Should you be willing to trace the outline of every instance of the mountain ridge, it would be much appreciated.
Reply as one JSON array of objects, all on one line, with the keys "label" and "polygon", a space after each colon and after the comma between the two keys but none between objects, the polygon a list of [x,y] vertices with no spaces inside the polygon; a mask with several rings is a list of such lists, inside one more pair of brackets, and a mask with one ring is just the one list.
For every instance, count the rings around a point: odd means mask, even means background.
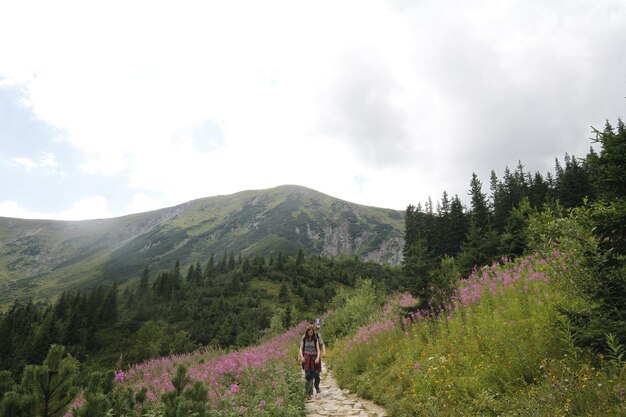
[{"label": "mountain ridge", "polygon": [[379,263],[400,264],[404,242],[403,233],[403,212],[395,210],[366,206],[339,199],[305,187],[294,185],[284,185],[264,190],[246,190],[232,194],[201,198],[170,207],[112,218],[76,221],[0,218],[0,306],[19,298],[45,299],[69,288],[127,282],[137,277],[147,264],[153,271],[171,267],[179,259],[183,267],[196,262],[206,262],[211,255],[218,257],[230,254],[245,256],[270,256],[280,252],[294,254],[301,248],[308,254],[327,256],[350,255]]}]

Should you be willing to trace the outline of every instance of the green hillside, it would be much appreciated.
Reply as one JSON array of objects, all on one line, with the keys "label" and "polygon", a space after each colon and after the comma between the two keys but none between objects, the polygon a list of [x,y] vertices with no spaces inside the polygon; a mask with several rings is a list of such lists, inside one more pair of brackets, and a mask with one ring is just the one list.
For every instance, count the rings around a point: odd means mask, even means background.
[{"label": "green hillside", "polygon": [[205,262],[212,255],[220,257],[226,253],[244,257],[265,256],[279,253],[296,254],[301,247],[307,254],[330,256],[342,254],[355,255],[362,259],[397,265],[401,261],[403,242],[403,212],[357,205],[300,186],[283,186],[272,189],[240,192],[236,194],[199,199],[178,206],[119,218],[73,222],[0,218],[0,305],[6,305],[19,298],[46,299],[70,288],[116,283],[121,284],[138,277],[145,264],[155,270],[170,268],[177,259],[184,268],[198,261]]}]

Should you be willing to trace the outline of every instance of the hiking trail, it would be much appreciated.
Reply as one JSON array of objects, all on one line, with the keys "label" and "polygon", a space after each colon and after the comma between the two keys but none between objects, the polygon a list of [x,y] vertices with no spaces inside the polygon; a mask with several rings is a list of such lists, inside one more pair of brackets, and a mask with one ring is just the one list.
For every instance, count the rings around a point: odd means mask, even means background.
[{"label": "hiking trail", "polygon": [[321,393],[316,393],[305,403],[306,417],[387,417],[388,415],[384,409],[370,401],[360,398],[356,395],[351,393],[347,390],[343,390],[339,388],[330,370],[324,364],[320,383]]}]

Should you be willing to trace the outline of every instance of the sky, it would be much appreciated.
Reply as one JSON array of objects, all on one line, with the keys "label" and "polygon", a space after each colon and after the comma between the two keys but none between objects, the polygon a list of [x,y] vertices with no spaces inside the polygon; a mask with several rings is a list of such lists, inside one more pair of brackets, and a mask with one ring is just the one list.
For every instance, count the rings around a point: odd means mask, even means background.
[{"label": "sky", "polygon": [[70,220],[114,217],[181,204],[190,200],[288,184],[302,185],[353,203],[401,210],[429,199],[439,201],[444,190],[467,202],[471,175],[475,171],[488,195],[491,169],[500,177],[507,166],[513,170],[520,160],[528,172],[553,172],[555,156],[562,160],[566,153],[584,158],[591,144],[592,130],[626,115],[626,0],[495,0],[275,1],[31,1],[0,3],[0,216]]}]

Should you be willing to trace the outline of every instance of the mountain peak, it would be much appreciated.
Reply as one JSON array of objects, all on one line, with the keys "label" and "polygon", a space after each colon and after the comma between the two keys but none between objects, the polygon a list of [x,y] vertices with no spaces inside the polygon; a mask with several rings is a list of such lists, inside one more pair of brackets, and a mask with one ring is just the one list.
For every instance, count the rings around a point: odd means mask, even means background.
[{"label": "mountain peak", "polygon": [[182,267],[197,262],[205,263],[212,255],[221,256],[225,253],[244,256],[270,256],[280,253],[295,254],[301,248],[305,253],[331,257],[344,254],[379,263],[400,264],[403,246],[403,212],[360,205],[341,200],[299,185],[282,185],[264,190],[247,190],[232,194],[197,199],[177,206],[110,219],[65,222],[61,221],[0,218],[0,287],[4,304],[18,297],[44,297],[72,287],[116,282],[121,283],[138,278],[146,264],[154,271],[170,268],[178,259]]}]

